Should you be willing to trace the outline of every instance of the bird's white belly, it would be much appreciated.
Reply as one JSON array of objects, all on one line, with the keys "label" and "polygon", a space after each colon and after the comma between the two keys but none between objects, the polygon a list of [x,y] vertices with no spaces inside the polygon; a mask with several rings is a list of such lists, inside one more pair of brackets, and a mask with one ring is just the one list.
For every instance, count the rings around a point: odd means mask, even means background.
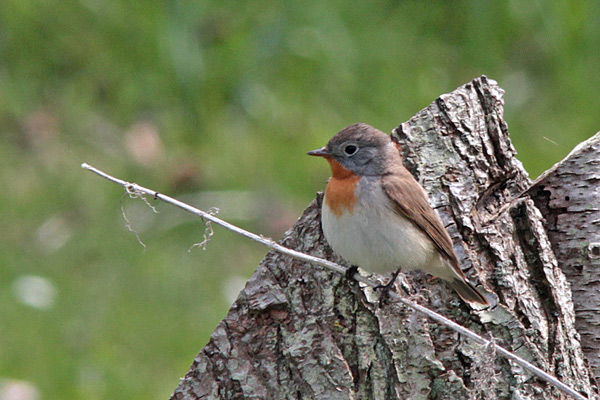
[{"label": "bird's white belly", "polygon": [[334,251],[350,263],[372,272],[384,273],[400,268],[407,270],[418,268],[428,270],[440,263],[439,257],[430,238],[412,223],[394,210],[391,202],[381,188],[378,182],[369,181],[363,178],[356,188],[358,200],[352,212],[345,211],[339,216],[334,214],[324,200],[322,211],[322,226],[325,237]]}]

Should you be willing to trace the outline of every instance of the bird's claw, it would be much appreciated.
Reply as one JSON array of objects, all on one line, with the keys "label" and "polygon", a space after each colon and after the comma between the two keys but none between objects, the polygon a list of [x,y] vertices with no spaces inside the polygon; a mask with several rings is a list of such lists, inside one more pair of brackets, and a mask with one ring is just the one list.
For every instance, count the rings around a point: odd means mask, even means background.
[{"label": "bird's claw", "polygon": [[398,269],[392,276],[388,283],[384,285],[382,284],[378,285],[373,289],[377,290],[381,290],[381,292],[378,306],[381,308],[389,303],[389,293],[391,289],[392,289],[401,269]]},{"label": "bird's claw", "polygon": [[352,265],[346,269],[345,274],[346,279],[350,281],[356,281],[355,276],[354,278],[355,275],[358,271],[358,267],[354,265]]}]

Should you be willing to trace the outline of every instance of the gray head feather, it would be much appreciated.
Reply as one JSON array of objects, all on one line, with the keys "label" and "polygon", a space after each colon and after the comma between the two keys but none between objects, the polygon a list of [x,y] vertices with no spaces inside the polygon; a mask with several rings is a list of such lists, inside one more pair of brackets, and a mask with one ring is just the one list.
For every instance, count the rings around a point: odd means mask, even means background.
[{"label": "gray head feather", "polygon": [[399,161],[401,162],[398,150],[392,141],[390,135],[384,133],[364,123],[358,123],[347,127],[339,132],[330,140],[326,146],[328,153],[343,166],[356,174],[361,176],[382,175],[388,172],[389,168]]}]

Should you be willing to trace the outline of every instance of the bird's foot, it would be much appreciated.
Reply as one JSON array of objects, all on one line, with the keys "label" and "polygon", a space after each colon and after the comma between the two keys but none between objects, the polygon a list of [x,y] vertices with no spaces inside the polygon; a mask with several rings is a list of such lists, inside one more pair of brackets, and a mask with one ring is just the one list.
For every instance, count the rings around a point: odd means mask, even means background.
[{"label": "bird's foot", "polygon": [[356,281],[355,276],[356,273],[358,273],[358,267],[354,265],[348,267],[345,272],[345,276],[348,281],[354,282]]},{"label": "bird's foot", "polygon": [[375,287],[373,288],[377,291],[381,291],[380,293],[378,305],[379,308],[384,308],[382,307],[389,304],[389,293],[391,289],[392,289],[394,284],[394,280],[389,280],[391,281],[386,284],[382,284]]},{"label": "bird's foot", "polygon": [[381,292],[379,300],[379,305],[378,303],[379,308],[383,308],[383,306],[388,304],[389,302],[389,293],[391,289],[392,289],[397,278],[400,272],[399,268],[393,275],[388,283],[384,285],[383,284],[379,285],[374,288],[377,292],[377,290],[381,290]]}]

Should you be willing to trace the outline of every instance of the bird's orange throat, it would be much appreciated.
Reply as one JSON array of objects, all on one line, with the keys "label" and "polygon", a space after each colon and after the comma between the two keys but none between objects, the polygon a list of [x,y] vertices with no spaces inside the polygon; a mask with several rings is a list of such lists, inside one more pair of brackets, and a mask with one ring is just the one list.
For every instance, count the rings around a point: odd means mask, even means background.
[{"label": "bird's orange throat", "polygon": [[354,192],[361,176],[356,175],[351,171],[345,168],[331,157],[325,157],[331,166],[332,176],[326,187],[325,202],[335,216],[340,216],[346,211],[351,212],[358,201]]}]

